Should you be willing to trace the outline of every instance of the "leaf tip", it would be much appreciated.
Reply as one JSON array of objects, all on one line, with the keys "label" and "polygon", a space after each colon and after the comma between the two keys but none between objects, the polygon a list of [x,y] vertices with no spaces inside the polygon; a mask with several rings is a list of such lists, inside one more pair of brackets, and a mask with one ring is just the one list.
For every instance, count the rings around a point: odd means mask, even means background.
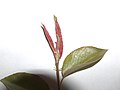
[{"label": "leaf tip", "polygon": [[57,17],[54,15],[54,21],[56,22],[57,21]]}]

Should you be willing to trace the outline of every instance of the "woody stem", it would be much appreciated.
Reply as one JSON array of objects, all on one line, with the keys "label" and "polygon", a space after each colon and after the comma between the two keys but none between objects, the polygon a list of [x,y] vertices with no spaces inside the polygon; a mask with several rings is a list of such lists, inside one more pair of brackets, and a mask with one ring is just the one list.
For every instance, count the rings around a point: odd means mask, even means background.
[{"label": "woody stem", "polygon": [[60,90],[60,83],[59,70],[59,63],[56,63],[56,72],[57,84],[58,90]]}]

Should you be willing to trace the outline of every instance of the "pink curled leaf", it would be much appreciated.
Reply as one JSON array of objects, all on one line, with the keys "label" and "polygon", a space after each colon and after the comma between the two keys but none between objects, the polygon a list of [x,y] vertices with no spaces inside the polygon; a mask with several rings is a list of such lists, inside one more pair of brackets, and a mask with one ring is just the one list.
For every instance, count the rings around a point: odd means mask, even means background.
[{"label": "pink curled leaf", "polygon": [[42,28],[45,35],[46,39],[47,40],[50,47],[54,55],[55,55],[56,50],[55,50],[53,41],[50,35],[49,34],[49,33],[46,28],[44,24],[42,24],[41,28]]},{"label": "pink curled leaf", "polygon": [[61,31],[59,24],[57,20],[57,18],[58,17],[54,16],[55,25],[56,35],[57,39],[56,48],[57,51],[58,49],[60,57],[61,58],[63,51],[63,43]]}]

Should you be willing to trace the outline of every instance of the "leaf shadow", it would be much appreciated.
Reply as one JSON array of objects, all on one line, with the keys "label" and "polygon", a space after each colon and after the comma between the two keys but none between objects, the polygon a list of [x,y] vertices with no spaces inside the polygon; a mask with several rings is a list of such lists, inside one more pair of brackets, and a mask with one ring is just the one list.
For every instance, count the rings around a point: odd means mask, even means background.
[{"label": "leaf shadow", "polygon": [[[40,76],[40,78],[41,78],[49,85],[50,89],[51,90],[57,90],[57,85],[55,71],[53,70],[39,69],[41,70],[29,70],[25,71],[25,72],[33,74]],[[62,85],[62,86],[61,90],[76,90],[75,82],[76,84],[77,82],[72,81],[67,81],[69,82],[64,81]],[[5,86],[2,86],[2,89],[0,87],[0,90],[6,90],[7,90]],[[79,87],[79,90],[83,90],[82,86],[80,89]],[[20,72],[15,72],[17,73],[21,73],[24,71]],[[78,88],[76,89],[78,90]]]},{"label": "leaf shadow", "polygon": [[[31,70],[28,72],[38,75],[47,82],[50,88],[50,90],[57,90],[57,84],[56,80],[55,71],[47,70]],[[71,85],[70,86],[70,82],[69,84],[65,82],[62,84],[62,89],[60,90],[76,90],[74,89],[73,89]],[[72,83],[74,83],[73,81]],[[81,90],[80,88],[79,90]]]},{"label": "leaf shadow", "polygon": [[[29,71],[27,67],[27,70],[23,68],[29,65],[27,64],[22,64],[24,60],[26,61],[25,59],[20,57],[16,57],[15,55],[5,51],[3,51],[1,52],[0,50],[0,55],[2,55],[2,57],[0,57],[0,61],[4,63],[6,63],[6,61],[12,61],[9,63],[5,64],[2,68],[3,71],[5,67],[10,67],[12,65],[17,67],[11,70],[11,68],[5,71],[6,72],[8,72],[5,74],[10,74],[14,73],[12,72],[17,73],[17,71],[27,72],[29,73],[30,71],[30,73],[38,75],[46,81],[49,85],[51,89],[52,90],[57,90],[57,86],[55,72],[54,70],[38,69],[40,70],[36,69],[38,70],[35,69],[31,70],[30,68]],[[62,90],[76,90],[75,87],[77,86],[73,85],[78,82],[71,81],[69,82],[63,82],[62,86]],[[0,90],[7,90],[5,86],[2,84],[1,85],[3,86],[0,86]],[[81,88],[79,88],[79,90],[84,90]],[[19,63],[21,65],[16,65]],[[15,62],[18,61],[20,62]],[[24,66],[21,66],[22,65]]]}]

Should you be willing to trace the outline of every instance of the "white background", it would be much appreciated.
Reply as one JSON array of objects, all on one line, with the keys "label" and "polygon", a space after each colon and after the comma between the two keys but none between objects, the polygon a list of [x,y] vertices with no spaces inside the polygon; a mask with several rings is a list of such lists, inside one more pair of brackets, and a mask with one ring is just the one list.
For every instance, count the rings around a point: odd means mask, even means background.
[{"label": "white background", "polygon": [[[54,59],[51,51],[45,38],[42,30],[40,26],[41,22],[45,24],[48,30],[54,41],[56,42],[53,17],[54,13],[58,18],[62,30],[64,45],[64,51],[63,56],[60,63],[60,68],[64,59],[71,51],[79,47],[88,45],[102,48],[109,49],[105,56],[98,64],[91,68],[74,74],[66,78],[63,84],[66,83],[70,90],[120,90],[120,40],[119,42],[120,35],[119,31],[120,31],[120,0],[0,0],[0,79],[4,78],[4,77],[16,72],[23,71],[27,71],[37,73],[48,73],[43,71],[43,70],[51,72],[54,77]],[[0,86],[0,90],[5,90],[5,88],[1,82]],[[38,72],[41,71],[43,72]]]}]

